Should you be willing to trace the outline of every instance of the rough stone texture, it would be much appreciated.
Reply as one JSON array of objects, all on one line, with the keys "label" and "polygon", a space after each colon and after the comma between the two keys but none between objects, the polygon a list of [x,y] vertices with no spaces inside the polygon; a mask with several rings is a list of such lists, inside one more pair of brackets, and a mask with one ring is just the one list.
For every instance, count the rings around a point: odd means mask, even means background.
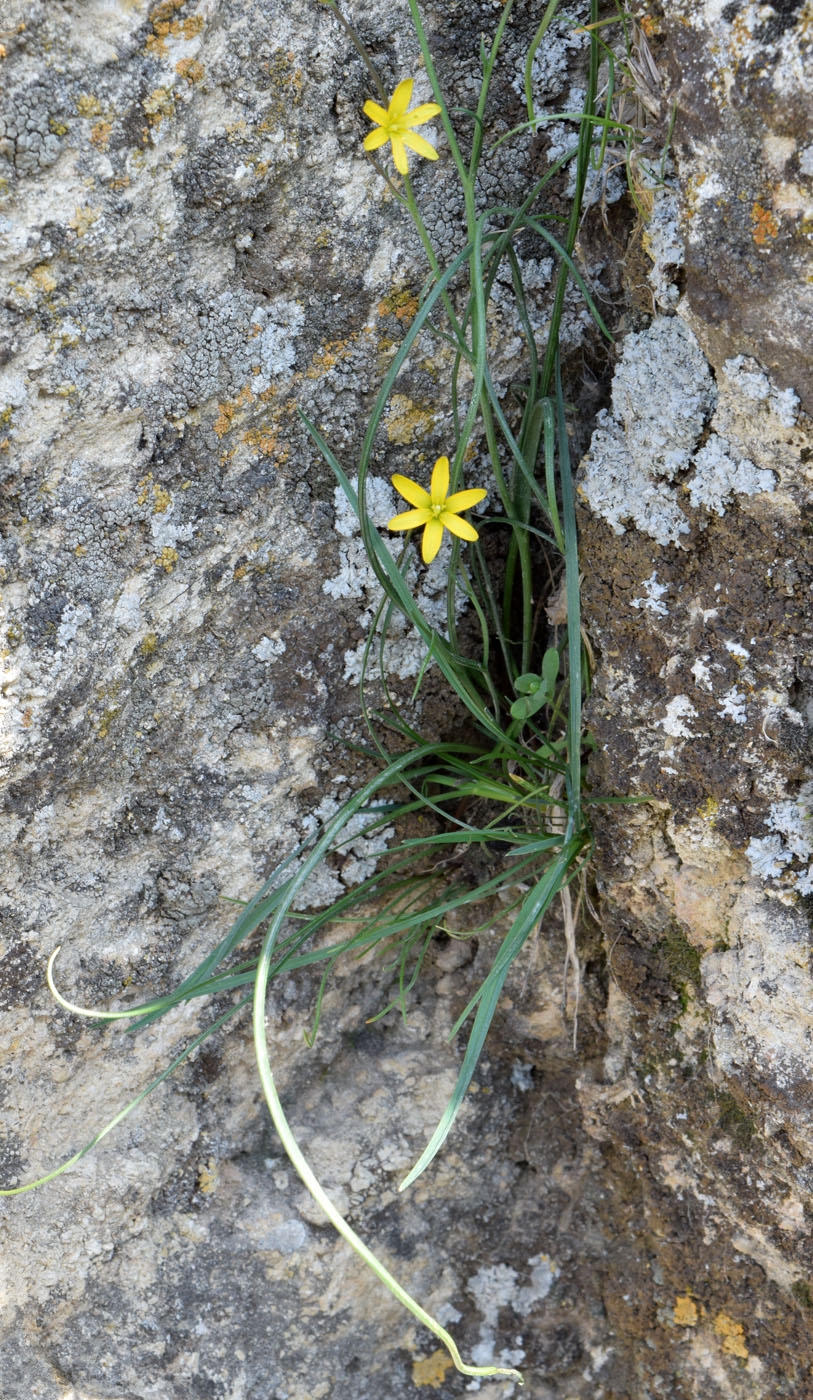
[{"label": "rough stone texture", "polygon": [[[442,1108],[459,1059],[443,1038],[493,951],[496,934],[435,948],[408,1021],[366,1022],[393,994],[385,964],[348,965],[329,992],[315,1049],[303,1046],[316,986],[308,975],[273,987],[269,1008],[276,1070],[292,1120],[327,1187],[397,1272],[452,1328],[466,1353],[523,1365],[531,1400],[803,1397],[812,1383],[810,896],[810,374],[804,275],[813,159],[799,126],[811,34],[809,5],[694,4],[649,14],[649,42],[662,75],[661,118],[677,99],[673,170],[645,229],[631,232],[618,170],[596,178],[581,243],[594,288],[624,307],[615,384],[602,401],[602,363],[578,296],[569,297],[563,334],[578,402],[586,624],[598,657],[590,719],[597,740],[593,787],[646,803],[596,809],[598,926],[584,932],[585,983],[576,1056],[561,1016],[562,946],[555,924],[524,951],[458,1130],[436,1165],[405,1199],[395,1192]],[[55,1011],[41,981],[45,956],[62,941],[61,983],[91,1005],[166,987],[230,922],[220,895],[244,896],[360,776],[360,765],[332,736],[359,737],[352,683],[375,594],[349,520],[294,411],[300,404],[350,465],[364,415],[415,305],[419,252],[392,200],[360,156],[365,78],[358,59],[322,7],[233,0],[5,0],[0,159],[4,316],[0,329],[5,893],[0,948],[3,1182],[27,1179],[59,1162],[149,1080],[202,1021],[194,1007],[132,1039]],[[238,1025],[209,1044],[72,1172],[38,1193],[0,1204],[1,1400],[338,1400],[471,1390],[318,1220],[280,1151],[262,1107],[246,1033]],[[388,471],[430,465],[452,431],[434,386],[446,366],[441,350],[408,366],[382,430],[373,508],[388,516]],[[473,34],[493,29],[497,6],[454,0],[431,13],[442,78],[462,107],[477,88]],[[574,4],[557,22],[533,72],[541,110],[576,105],[586,7]],[[408,25],[371,0],[352,9],[389,83],[418,67]],[[460,245],[459,202],[443,161],[416,176],[432,236]],[[534,324],[544,326],[553,269],[545,248],[522,248]],[[528,165],[504,159],[484,174],[483,197],[495,202],[527,187]],[[360,841],[310,894],[329,899],[375,854]],[[509,382],[514,351],[499,284],[492,321]],[[546,127],[530,148],[539,170],[571,139]],[[390,662],[409,687],[418,653],[402,634]],[[536,16],[529,9],[507,48],[516,74]],[[442,559],[420,584],[430,605],[442,587]],[[508,87],[503,123],[522,120],[519,90]],[[477,1393],[502,1400],[513,1388],[494,1382]]]},{"label": "rough stone texture", "polygon": [[[359,58],[323,7],[241,0],[8,1],[2,23],[0,430],[5,894],[0,953],[3,1184],[30,1179],[64,1159],[157,1073],[207,1017],[195,1006],[133,1039],[56,1011],[42,982],[45,957],[61,942],[60,982],[91,1006],[166,989],[229,925],[232,909],[219,898],[244,896],[360,779],[364,766],[336,737],[363,738],[352,684],[377,598],[351,519],[295,411],[306,411],[350,469],[368,408],[412,315],[424,273],[414,233],[361,152],[368,85]],[[155,1400],[397,1396],[444,1383],[446,1362],[312,1213],[275,1140],[260,1100],[245,1023],[206,1047],[78,1168],[38,1193],[1,1202],[1,1400]],[[601,1309],[582,1309],[589,1272],[578,1244],[583,1143],[573,1118],[575,1062],[560,1013],[561,957],[557,939],[530,957],[513,990],[517,1032],[498,1039],[444,1162],[406,1199],[394,1193],[442,1110],[459,1057],[444,1041],[488,954],[488,939],[468,965],[443,948],[408,1022],[365,1023],[393,995],[387,965],[350,966],[328,998],[316,1050],[303,1044],[317,986],[308,976],[274,989],[269,1004],[275,1066],[293,1120],[328,1187],[398,1272],[485,1362],[495,1352],[588,1389],[594,1381]],[[391,515],[389,471],[422,472],[451,441],[451,413],[435,388],[450,356],[426,345],[401,378],[381,432],[370,503],[381,524]],[[454,101],[471,106],[478,62],[471,33],[494,28],[494,6],[441,5],[433,20],[440,70]],[[416,98],[428,96],[407,21],[375,3],[353,10],[387,82],[418,71]],[[431,232],[453,253],[464,236],[448,160],[415,175]],[[557,25],[543,78],[550,102],[569,87],[585,49],[570,20]],[[368,870],[372,843],[359,841],[308,890],[314,902],[332,898]],[[524,193],[531,169],[505,149],[483,174],[482,195],[493,203]],[[525,240],[530,315],[543,327],[553,272],[546,245]],[[405,632],[392,645],[391,669],[411,686],[421,654]],[[492,328],[512,374],[508,293],[497,287]],[[532,15],[507,44],[508,77],[520,72]],[[572,296],[564,325],[574,348],[585,343],[585,311]],[[444,555],[416,586],[443,607]],[[524,115],[510,82],[497,134]],[[536,1113],[548,1123],[543,1145],[530,1132]],[[543,169],[548,151],[540,138],[530,155]]]},{"label": "rough stone texture", "polygon": [[[813,194],[800,119],[809,108],[813,39],[809,5],[693,4],[649,10],[649,42],[663,76],[663,103],[678,102],[674,141],[680,221],[668,222],[675,194],[656,190],[654,228],[682,231],[686,257],[670,252],[678,317],[639,318],[621,341],[611,403],[595,434],[580,475],[586,614],[598,661],[589,717],[600,748],[591,769],[596,790],[646,799],[642,806],[598,809],[596,871],[609,974],[604,1078],[586,1091],[587,1124],[604,1154],[615,1265],[626,1286],[605,1298],[615,1343],[630,1359],[624,1395],[760,1397],[809,1394],[813,1385],[810,1228],[813,1184],[813,982],[810,963],[811,821],[810,759],[813,742],[811,491],[810,228]],[[652,247],[657,304],[664,309],[661,235]]]}]

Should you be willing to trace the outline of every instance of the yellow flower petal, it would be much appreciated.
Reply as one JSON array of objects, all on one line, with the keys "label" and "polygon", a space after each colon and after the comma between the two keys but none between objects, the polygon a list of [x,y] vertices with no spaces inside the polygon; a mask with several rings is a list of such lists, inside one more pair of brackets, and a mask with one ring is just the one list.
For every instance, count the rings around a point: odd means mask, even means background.
[{"label": "yellow flower petal", "polygon": [[431,505],[445,505],[449,486],[449,461],[447,456],[438,458],[433,469],[431,481]]},{"label": "yellow flower petal", "polygon": [[486,490],[478,488],[457,492],[448,497],[445,503],[445,510],[453,512],[459,512],[469,509],[483,500],[487,494]]},{"label": "yellow flower petal", "polygon": [[438,518],[442,526],[448,529],[452,534],[469,541],[476,541],[479,537],[478,532],[468,521],[448,511],[444,511]]},{"label": "yellow flower petal", "polygon": [[408,161],[404,144],[402,137],[394,134],[390,134],[394,161],[396,168],[401,175],[408,175]]},{"label": "yellow flower petal", "polygon": [[438,153],[432,145],[420,135],[411,131],[406,131],[403,136],[404,144],[420,155],[430,160],[434,160],[438,159]]},{"label": "yellow flower petal", "polygon": [[404,79],[398,85],[389,104],[387,119],[391,124],[406,113],[411,99],[413,87],[413,79]]},{"label": "yellow flower petal", "polygon": [[388,523],[388,530],[406,530],[416,528],[426,524],[434,518],[427,509],[417,509],[394,516]]},{"label": "yellow flower petal", "polygon": [[371,151],[376,149],[385,144],[390,138],[386,130],[381,128],[372,131],[365,137],[363,145],[366,151]]},{"label": "yellow flower petal", "polygon": [[430,494],[416,483],[400,474],[394,474],[391,479],[394,487],[412,506],[423,508],[427,508],[433,503]]},{"label": "yellow flower petal", "polygon": [[366,116],[380,125],[386,124],[388,120],[388,112],[378,104],[371,100],[367,100],[364,104],[363,111]]},{"label": "yellow flower petal", "polygon": [[442,541],[443,527],[439,519],[433,518],[428,521],[424,530],[422,542],[422,557],[425,563],[431,563],[438,553]]},{"label": "yellow flower petal", "polygon": [[431,120],[441,112],[441,108],[437,103],[429,103],[421,104],[406,114],[405,123],[412,127],[422,124]]}]

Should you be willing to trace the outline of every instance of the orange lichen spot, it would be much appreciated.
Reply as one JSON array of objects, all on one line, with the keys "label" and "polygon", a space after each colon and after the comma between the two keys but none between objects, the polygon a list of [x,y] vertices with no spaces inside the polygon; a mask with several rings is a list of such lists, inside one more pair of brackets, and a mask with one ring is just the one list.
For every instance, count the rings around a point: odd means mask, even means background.
[{"label": "orange lichen spot", "polygon": [[190,58],[185,58],[178,61],[176,65],[176,71],[182,79],[191,84],[197,83],[201,82],[205,74],[204,66],[197,60]]},{"label": "orange lichen spot", "polygon": [[0,60],[5,59],[7,55],[7,51],[4,45],[0,44]]},{"label": "orange lichen spot", "polygon": [[243,435],[243,440],[246,444],[260,455],[271,459],[280,464],[285,462],[289,459],[290,453],[289,449],[279,437],[273,426],[268,425],[261,428],[248,428]]},{"label": "orange lichen spot", "polygon": [[236,566],[233,571],[233,580],[238,581],[245,577],[248,571],[248,563],[243,563],[243,564]]},{"label": "orange lichen spot", "polygon": [[4,452],[9,450],[10,444],[9,440],[7,437],[0,440],[0,451]]},{"label": "orange lichen spot", "polygon": [[23,728],[27,729],[31,727],[33,720],[32,711],[30,707],[26,707],[23,713],[21,723]]},{"label": "orange lichen spot", "polygon": [[769,238],[776,238],[779,230],[779,224],[772,212],[756,202],[752,205],[751,214],[753,225],[753,238],[755,243],[760,246],[764,245]]},{"label": "orange lichen spot", "polygon": [[235,405],[231,403],[227,402],[218,405],[218,416],[213,424],[213,428],[216,435],[221,438],[229,431],[235,411]]},{"label": "orange lichen spot", "polygon": [[311,364],[305,372],[305,377],[309,379],[317,379],[328,373],[338,364],[347,358],[351,353],[352,342],[348,339],[340,339],[328,342],[317,351],[312,360]]},{"label": "orange lichen spot", "polygon": [[107,146],[112,130],[112,123],[105,120],[101,120],[95,123],[91,131],[90,138],[91,144],[103,151]]},{"label": "orange lichen spot", "polygon": [[640,27],[647,38],[651,38],[657,31],[656,22],[651,16],[645,15],[639,21]]},{"label": "orange lichen spot", "polygon": [[168,575],[172,572],[177,562],[179,556],[177,550],[170,546],[164,546],[160,555],[155,562],[157,566],[163,568]]},{"label": "orange lichen spot", "polygon": [[183,6],[186,0],[159,0],[150,12],[149,19],[154,26],[158,23],[170,20]]},{"label": "orange lichen spot", "polygon": [[87,206],[78,206],[69,222],[69,226],[76,231],[78,237],[83,237],[100,216],[100,209]]},{"label": "orange lichen spot", "polygon": [[84,556],[87,552],[87,547],[81,543],[76,545],[75,552],[76,556],[80,558]]},{"label": "orange lichen spot", "polygon": [[428,1356],[417,1360],[413,1363],[412,1374],[413,1381],[416,1386],[428,1386],[432,1388],[439,1388],[444,1384],[447,1372],[455,1366],[449,1354],[439,1348]]},{"label": "orange lichen spot", "polygon": [[407,289],[401,289],[393,292],[379,302],[377,308],[379,316],[395,315],[398,320],[411,321],[419,308],[419,302],[417,296],[411,291]]},{"label": "orange lichen spot", "polygon": [[283,124],[290,113],[291,108],[301,104],[304,88],[304,76],[301,68],[295,66],[295,55],[293,51],[278,49],[265,65],[271,81],[266,98],[266,108],[265,115],[258,129],[265,131],[277,129]]},{"label": "orange lichen spot", "polygon": [[166,55],[166,47],[165,40],[169,30],[168,24],[155,23],[153,33],[147,36],[145,47],[146,54],[154,58],[162,57]]},{"label": "orange lichen spot", "polygon": [[679,1295],[676,1300],[673,1312],[673,1319],[676,1326],[693,1327],[697,1325],[699,1315],[697,1306],[689,1295]]},{"label": "orange lichen spot", "polygon": [[76,108],[79,115],[85,117],[101,115],[101,105],[97,97],[91,94],[83,93],[78,98],[76,102]]},{"label": "orange lichen spot", "polygon": [[745,1342],[744,1327],[724,1312],[720,1312],[714,1320],[714,1331],[721,1339],[723,1352],[746,1360],[749,1354]]}]

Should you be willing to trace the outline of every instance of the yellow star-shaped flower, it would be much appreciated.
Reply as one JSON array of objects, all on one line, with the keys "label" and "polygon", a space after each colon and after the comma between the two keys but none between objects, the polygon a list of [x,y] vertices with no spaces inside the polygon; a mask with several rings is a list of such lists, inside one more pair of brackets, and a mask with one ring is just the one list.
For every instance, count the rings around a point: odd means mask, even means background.
[{"label": "yellow star-shaped flower", "polygon": [[450,475],[448,457],[442,456],[436,462],[432,473],[430,493],[401,474],[392,475],[392,482],[398,492],[415,508],[391,519],[387,528],[394,530],[408,530],[423,526],[422,557],[425,563],[430,563],[439,552],[444,528],[460,538],[470,541],[479,539],[478,533],[468,521],[459,518],[459,513],[479,503],[488,493],[482,488],[464,490],[448,496]]},{"label": "yellow star-shaped flower", "polygon": [[440,113],[441,107],[435,103],[421,104],[411,111],[407,110],[412,95],[413,79],[406,79],[398,84],[386,110],[372,100],[365,101],[363,111],[367,117],[378,124],[378,129],[370,132],[364,140],[364,149],[371,152],[390,140],[396,169],[403,175],[408,175],[407,146],[423,157],[433,160],[438,159],[438,154],[428,141],[414,132],[413,128],[429,121]]}]

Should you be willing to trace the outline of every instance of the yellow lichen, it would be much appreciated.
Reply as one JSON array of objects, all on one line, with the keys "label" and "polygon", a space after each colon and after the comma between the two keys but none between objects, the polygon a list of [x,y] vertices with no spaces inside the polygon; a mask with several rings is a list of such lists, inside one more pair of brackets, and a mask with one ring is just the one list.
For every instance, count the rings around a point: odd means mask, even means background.
[{"label": "yellow lichen", "polygon": [[103,150],[107,147],[112,130],[112,123],[105,120],[101,120],[95,123],[91,131],[90,138],[91,143],[98,149]]},{"label": "yellow lichen", "polygon": [[408,445],[426,436],[435,425],[435,415],[433,411],[416,405],[408,396],[401,394],[392,394],[390,401],[390,409],[387,421],[387,434],[390,441],[398,445]]},{"label": "yellow lichen", "polygon": [[182,79],[191,84],[201,82],[205,74],[205,70],[203,65],[198,60],[190,58],[185,58],[178,61],[176,65],[176,71]]},{"label": "yellow lichen", "polygon": [[173,91],[166,87],[160,87],[153,90],[144,100],[142,105],[146,114],[149,125],[157,129],[165,117],[169,117],[173,114],[175,106],[175,99]]},{"label": "yellow lichen", "polygon": [[87,117],[100,115],[102,109],[99,100],[94,95],[83,93],[78,98],[76,104],[76,109],[80,116]]},{"label": "yellow lichen", "polygon": [[692,1327],[696,1326],[698,1321],[698,1307],[689,1295],[679,1295],[676,1299],[673,1315],[674,1322],[677,1326]]},{"label": "yellow lichen", "polygon": [[153,631],[145,635],[140,644],[140,649],[142,656],[147,657],[153,654],[157,646],[157,636]]},{"label": "yellow lichen", "polygon": [[254,402],[256,397],[249,385],[245,385],[237,396],[234,401],[228,401],[218,404],[218,416],[213,424],[213,428],[217,436],[222,438],[232,427],[232,421],[238,408]]},{"label": "yellow lichen", "polygon": [[120,712],[120,707],[116,705],[112,705],[104,710],[98,724],[97,733],[99,738],[104,739],[108,736],[111,724]]},{"label": "yellow lichen", "polygon": [[432,1388],[439,1388],[444,1384],[447,1372],[455,1366],[449,1354],[439,1348],[430,1355],[415,1361],[412,1368],[412,1375],[413,1383],[417,1386],[428,1386]]},{"label": "yellow lichen", "polygon": [[170,546],[164,546],[159,557],[156,561],[156,565],[164,569],[168,575],[172,572],[179,557],[177,550]]},{"label": "yellow lichen", "polygon": [[210,1194],[215,1191],[218,1184],[219,1174],[216,1160],[211,1156],[207,1162],[201,1165],[198,1171],[197,1178],[197,1186],[199,1191],[203,1194]]},{"label": "yellow lichen", "polygon": [[168,490],[164,487],[155,482],[152,487],[154,500],[154,514],[162,514],[172,505],[172,498]]},{"label": "yellow lichen", "polygon": [[746,1360],[749,1354],[745,1342],[744,1327],[724,1312],[720,1312],[714,1320],[714,1331],[722,1341],[722,1349],[724,1353]]},{"label": "yellow lichen", "polygon": [[304,76],[301,68],[295,66],[295,54],[291,51],[278,49],[266,64],[270,80],[270,87],[265,99],[265,114],[258,128],[261,132],[277,130],[286,123],[292,107],[298,106],[301,102],[304,89]]},{"label": "yellow lichen", "polygon": [[100,216],[101,210],[87,206],[78,206],[69,222],[69,226],[76,231],[78,237],[83,237]]}]

